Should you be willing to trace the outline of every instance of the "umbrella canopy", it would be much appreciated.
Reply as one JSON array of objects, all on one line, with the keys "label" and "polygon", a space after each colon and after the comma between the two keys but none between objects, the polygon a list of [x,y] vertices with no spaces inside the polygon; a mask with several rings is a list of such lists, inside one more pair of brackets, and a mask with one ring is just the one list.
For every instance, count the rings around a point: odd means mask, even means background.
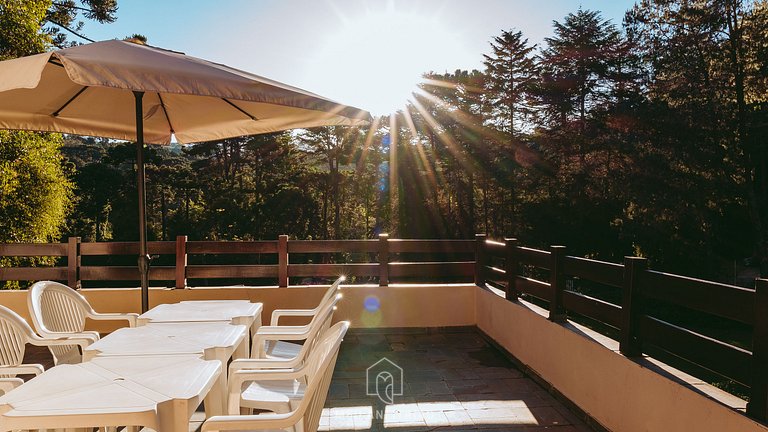
[{"label": "umbrella canopy", "polygon": [[143,104],[144,142],[169,145],[173,134],[180,143],[198,142],[298,128],[335,125],[365,125],[371,116],[365,111],[348,107],[303,90],[246,72],[172,51],[125,41],[111,40],[0,62],[0,128],[60,132],[137,141],[133,91],[144,92]]},{"label": "umbrella canopy", "polygon": [[369,112],[340,104],[304,90],[226,66],[167,50],[127,41],[111,40],[0,62],[0,128],[68,133],[136,141],[139,206],[139,268],[142,290],[142,311],[148,310],[148,278],[150,258],[147,254],[143,151],[144,143],[169,144],[173,135],[179,143],[198,142],[298,128],[339,125],[360,126],[369,124]]}]

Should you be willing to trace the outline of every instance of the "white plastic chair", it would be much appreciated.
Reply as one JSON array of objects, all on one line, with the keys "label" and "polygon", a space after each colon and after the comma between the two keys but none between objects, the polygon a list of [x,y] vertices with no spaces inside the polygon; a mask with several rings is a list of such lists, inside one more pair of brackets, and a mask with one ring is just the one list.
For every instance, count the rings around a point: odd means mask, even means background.
[{"label": "white plastic chair", "polygon": [[[99,333],[92,331],[84,331],[86,318],[97,320],[127,320],[131,327],[136,326],[138,315],[133,313],[96,313],[83,295],[67,286],[56,282],[48,281],[42,281],[36,283],[29,288],[28,295],[28,305],[33,324],[37,332],[42,336],[48,338],[88,338],[94,341],[99,340]],[[76,345],[58,345],[49,347],[54,359],[55,364],[70,363],[78,363],[82,361],[82,355]]]},{"label": "white plastic chair", "polygon": [[[341,342],[349,327],[349,322],[344,321],[336,324],[326,331],[318,341],[305,368],[301,370],[237,371],[232,382],[235,388],[240,388],[244,382],[258,380],[247,389],[256,384],[263,386],[281,381],[294,383],[300,389],[302,396],[293,402],[294,407],[285,412],[249,415],[214,416],[203,424],[202,431],[206,432],[232,430],[295,430],[299,432],[313,432],[317,431],[322,410],[326,400]],[[234,395],[235,400],[239,400],[241,396],[237,390]],[[307,379],[307,385],[301,383],[302,377]],[[291,405],[290,400],[286,405]]]},{"label": "white plastic chair", "polygon": [[76,344],[73,346],[85,347],[93,341],[88,338],[64,339],[49,339],[39,337],[21,316],[4,306],[0,306],[0,391],[6,393],[24,382],[15,375],[39,375],[45,369],[39,364],[23,364],[26,344],[49,347]]},{"label": "white plastic chair", "polygon": [[[251,358],[268,358],[281,360],[294,359],[302,355],[302,345],[285,341],[290,340],[312,340],[311,332],[315,329],[314,337],[321,331],[328,327],[330,323],[330,318],[318,320],[318,314],[325,312],[328,305],[334,306],[342,296],[336,293],[339,291],[341,282],[345,280],[345,276],[341,276],[331,285],[314,309],[277,309],[273,311],[271,319],[270,326],[262,326],[254,336]],[[279,319],[286,316],[299,317],[312,317],[311,322],[303,326],[279,326]],[[278,334],[290,334],[283,338],[277,337]],[[324,328],[317,328],[318,321]],[[302,361],[303,357],[298,360]]]},{"label": "white plastic chair", "polygon": [[[321,335],[329,328],[332,321],[335,306],[341,297],[340,293],[330,302],[314,317],[307,335],[295,334],[286,335],[277,331],[281,327],[276,327],[274,331],[268,330],[260,334],[257,332],[258,339],[254,342],[261,344],[266,344],[268,348],[264,354],[263,358],[235,359],[229,364],[229,375],[237,370],[250,369],[294,369],[302,367]],[[278,344],[296,345],[297,353],[287,353],[287,348],[278,349],[283,356],[269,355],[274,352],[271,348]],[[296,344],[269,339],[275,338],[279,339],[284,337],[293,338],[305,337],[306,341],[302,344]]]},{"label": "white plastic chair", "polygon": [[[306,355],[306,349],[311,347],[315,336],[321,332],[323,327],[327,328],[330,324],[336,305],[342,298],[342,294],[338,294],[321,305],[320,311],[314,315],[308,324],[299,326],[263,326],[259,328],[254,336],[251,355],[251,359],[266,359],[287,361],[294,360],[295,364],[290,366],[284,363],[284,367],[295,367],[303,360],[302,349]],[[301,344],[286,341],[308,341],[310,345],[306,347],[307,343]]]}]

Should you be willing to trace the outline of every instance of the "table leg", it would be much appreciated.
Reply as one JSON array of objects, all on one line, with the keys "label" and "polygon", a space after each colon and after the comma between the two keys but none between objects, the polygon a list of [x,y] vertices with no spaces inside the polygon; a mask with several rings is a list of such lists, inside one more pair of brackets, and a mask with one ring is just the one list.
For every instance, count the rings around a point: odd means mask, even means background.
[{"label": "table leg", "polygon": [[246,336],[236,348],[233,353],[233,359],[249,358],[248,341],[248,337]]},{"label": "table leg", "polygon": [[216,415],[222,415],[226,412],[227,382],[227,362],[229,358],[228,356],[224,358],[206,358],[209,356],[206,356],[205,360],[217,360],[221,362],[222,367],[221,372],[216,379],[212,387],[204,399],[206,418]]},{"label": "table leg", "polygon": [[158,404],[158,418],[159,427],[158,431],[165,432],[189,432],[189,417],[188,402],[185,400],[174,399]]}]

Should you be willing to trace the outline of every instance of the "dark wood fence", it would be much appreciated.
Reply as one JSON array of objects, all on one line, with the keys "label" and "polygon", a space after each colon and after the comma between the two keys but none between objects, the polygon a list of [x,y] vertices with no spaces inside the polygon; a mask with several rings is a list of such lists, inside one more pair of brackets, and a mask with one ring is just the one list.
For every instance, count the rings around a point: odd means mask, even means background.
[{"label": "dark wood fence", "polygon": [[[549,320],[562,321],[570,315],[578,315],[616,330],[622,353],[630,357],[639,356],[650,351],[663,351],[749,388],[748,415],[764,421],[768,412],[768,279],[756,279],[755,290],[649,270],[645,258],[627,257],[622,265],[566,255],[564,246],[553,246],[547,251],[520,247],[514,238],[501,242],[489,240],[479,234],[476,239],[477,258],[475,281],[481,285],[489,284],[503,290],[508,300],[515,301],[522,295],[549,306]],[[686,309],[716,319],[725,319],[747,328],[750,337],[746,348],[735,345],[728,336],[716,337],[699,333],[696,329],[669,322],[660,317],[665,307]],[[577,291],[576,284],[586,282],[597,284],[616,301],[607,301]],[[524,274],[533,274],[539,277],[531,277]]]},{"label": "dark wood fence", "polygon": [[[390,239],[383,233],[377,240],[289,240],[287,236],[280,236],[276,241],[188,241],[185,236],[178,237],[176,241],[148,242],[148,250],[155,258],[150,269],[150,280],[157,284],[183,288],[188,284],[198,286],[219,285],[223,283],[264,281],[270,285],[288,286],[290,278],[297,280],[310,277],[332,278],[343,274],[376,281],[383,287],[394,281],[443,281],[470,282],[474,273],[474,244],[472,240],[412,240]],[[70,238],[67,244],[0,244],[0,257],[57,257],[55,266],[0,268],[0,281],[58,280],[75,287],[81,284],[102,285],[117,281],[137,282],[139,273],[134,259],[138,254],[138,244],[134,242],[81,243],[78,238]],[[252,259],[240,259],[258,257],[258,264]]]},{"label": "dark wood fence", "polygon": [[[282,235],[275,241],[248,241],[236,242],[190,241],[180,236],[175,242],[149,242],[149,253],[160,257],[151,268],[150,280],[181,288],[191,280],[194,285],[214,284],[218,281],[238,279],[275,281],[281,287],[304,277],[332,277],[343,274],[376,281],[383,287],[394,281],[428,282],[437,280],[472,281],[480,286],[491,285],[503,290],[508,300],[517,301],[522,295],[549,308],[549,320],[560,322],[573,317],[585,318],[613,331],[606,332],[620,341],[620,352],[630,357],[660,350],[738,383],[749,389],[748,415],[764,421],[768,414],[768,280],[758,278],[754,290],[649,270],[646,259],[628,256],[621,265],[566,255],[564,246],[552,246],[548,251],[522,247],[512,238],[494,242],[479,234],[475,240],[411,240],[391,239],[384,233],[377,240],[291,240]],[[49,267],[0,267],[0,280],[61,280],[74,287],[82,282],[138,281],[138,271],[135,265],[115,265],[99,263],[99,258],[138,255],[138,246],[136,242],[83,243],[72,237],[66,244],[0,244],[0,257],[54,257],[59,264]],[[748,341],[740,346],[727,336],[704,335],[693,326],[672,322],[661,312],[665,307],[679,308],[717,320],[726,320],[748,329]],[[237,257],[261,256],[258,263],[242,263]],[[581,288],[589,284],[599,286],[600,296]]]}]

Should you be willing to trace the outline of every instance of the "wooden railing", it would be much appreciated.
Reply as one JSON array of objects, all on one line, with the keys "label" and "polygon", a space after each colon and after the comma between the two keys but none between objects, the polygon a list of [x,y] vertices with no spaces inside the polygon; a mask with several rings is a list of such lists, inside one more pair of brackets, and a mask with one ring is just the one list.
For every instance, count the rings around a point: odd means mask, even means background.
[{"label": "wooden railing", "polygon": [[[740,384],[749,391],[748,415],[764,421],[768,418],[768,280],[758,279],[754,290],[649,270],[645,258],[627,257],[622,265],[566,255],[565,247],[553,246],[547,251],[520,246],[513,237],[496,242],[478,234],[475,240],[409,240],[391,239],[383,233],[377,240],[290,240],[284,235],[273,241],[190,241],[180,236],[175,242],[149,242],[149,253],[158,256],[151,268],[151,281],[177,287],[262,282],[283,287],[307,277],[333,277],[342,274],[386,286],[393,282],[472,281],[480,286],[490,285],[503,290],[508,301],[516,301],[522,297],[548,308],[550,321],[561,322],[567,319],[586,320],[593,328],[619,340],[620,352],[630,357],[646,354],[666,353]],[[116,281],[138,281],[138,272],[135,261],[139,246],[135,242],[83,243],[72,237],[66,244],[0,244],[0,257],[55,257],[57,265],[49,267],[0,267],[0,280],[61,280],[72,286],[104,286]],[[668,307],[739,326],[747,336],[743,343],[733,342],[728,334],[713,335],[702,332],[694,325],[669,319]]]},{"label": "wooden railing", "polygon": [[[291,278],[298,281],[306,277],[322,277],[331,278],[343,275],[376,281],[383,287],[392,281],[416,280],[420,282],[441,281],[467,282],[473,279],[474,245],[472,240],[410,240],[390,239],[383,233],[377,240],[289,240],[287,236],[281,236],[275,241],[190,241],[181,235],[176,241],[148,242],[148,251],[154,257],[150,272],[150,282],[181,288],[191,285],[200,286],[240,283],[288,286]],[[71,286],[102,286],[109,282],[137,282],[139,274],[136,264],[138,244],[134,242],[81,243],[78,238],[70,238],[66,244],[0,244],[0,257],[52,257],[57,259],[57,265],[49,267],[0,267],[0,281],[60,280]]]},{"label": "wooden railing", "polygon": [[[768,279],[756,279],[755,290],[649,270],[645,258],[627,257],[622,265],[569,256],[563,246],[552,246],[548,252],[519,246],[514,238],[502,242],[492,241],[479,234],[476,239],[477,260],[475,280],[480,285],[488,284],[503,290],[508,300],[515,301],[522,295],[549,308],[549,319],[557,322],[574,317],[585,318],[603,328],[612,328],[619,341],[621,353],[633,357],[659,350],[747,387],[749,392],[748,414],[765,422],[768,412]],[[701,334],[695,325],[671,323],[664,316],[665,308],[677,308],[714,319],[725,319],[747,329],[744,333],[751,334],[745,347],[734,344],[727,335],[717,336]],[[577,291],[576,286],[585,283],[599,284],[605,296],[617,300],[611,301]]]}]

